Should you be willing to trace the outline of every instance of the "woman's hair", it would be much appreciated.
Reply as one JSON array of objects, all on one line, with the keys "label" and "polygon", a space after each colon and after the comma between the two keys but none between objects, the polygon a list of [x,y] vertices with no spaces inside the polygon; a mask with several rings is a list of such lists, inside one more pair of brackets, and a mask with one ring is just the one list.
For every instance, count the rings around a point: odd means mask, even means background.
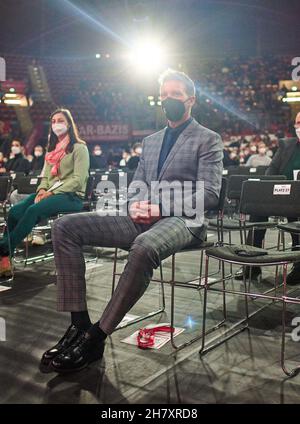
[{"label": "woman's hair", "polygon": [[53,116],[61,112],[65,117],[69,126],[68,133],[70,138],[70,142],[67,147],[66,152],[69,153],[73,151],[74,144],[76,143],[87,144],[79,136],[77,128],[71,113],[68,109],[62,108],[57,108],[50,116],[50,124],[48,140],[47,151],[50,152],[54,150],[58,141],[58,138],[52,129],[52,120]]}]

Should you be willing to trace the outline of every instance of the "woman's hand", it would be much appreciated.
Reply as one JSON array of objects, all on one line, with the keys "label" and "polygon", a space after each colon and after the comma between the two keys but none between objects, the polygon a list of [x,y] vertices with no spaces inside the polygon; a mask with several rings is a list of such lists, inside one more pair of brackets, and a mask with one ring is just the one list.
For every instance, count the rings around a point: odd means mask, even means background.
[{"label": "woman's hand", "polygon": [[40,201],[49,197],[53,195],[53,194],[54,193],[50,192],[45,191],[47,190],[41,189],[38,193],[36,197],[35,198],[34,202],[35,204],[40,202]]}]

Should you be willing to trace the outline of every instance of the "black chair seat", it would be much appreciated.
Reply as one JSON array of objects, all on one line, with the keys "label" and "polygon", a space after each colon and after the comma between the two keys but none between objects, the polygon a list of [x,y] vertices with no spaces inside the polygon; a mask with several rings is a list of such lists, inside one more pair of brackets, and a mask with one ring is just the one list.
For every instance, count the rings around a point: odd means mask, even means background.
[{"label": "black chair seat", "polygon": [[[234,249],[238,247],[241,248],[246,247],[244,248],[249,249],[249,245],[240,245],[238,246],[229,246],[217,247],[209,248],[206,252],[207,255],[220,259],[231,261],[240,264],[248,264],[246,263],[261,264],[287,262],[295,262],[300,261],[300,252],[272,252],[262,256],[257,256],[247,257],[241,256],[235,253]],[[255,247],[255,250],[265,252],[265,249],[260,249]]]},{"label": "black chair seat", "polygon": [[182,249],[180,252],[185,252],[196,251],[210,248],[215,245],[213,244],[215,243],[206,241],[202,242],[199,240],[199,243],[196,243],[188,246]]},{"label": "black chair seat", "polygon": [[[239,230],[240,228],[240,220],[236,219],[225,218],[223,221],[223,229],[232,230]],[[265,222],[246,222],[244,226],[248,229],[255,227],[269,228],[277,226],[275,225],[277,224],[267,221]],[[217,219],[211,219],[213,220],[209,220],[209,225],[212,227],[217,227]]]},{"label": "black chair seat", "polygon": [[277,225],[277,228],[284,231],[289,232],[296,233],[300,233],[300,221],[295,221],[297,222],[292,222],[284,224],[281,224]]},{"label": "black chair seat", "polygon": [[[210,248],[215,245],[214,244],[213,242],[203,241],[202,243],[199,239],[199,243],[193,243],[193,244],[186,247],[177,252],[177,253],[184,252],[197,251],[206,249]],[[117,247],[122,250],[128,251],[130,250],[130,246],[126,246],[122,247]]]}]

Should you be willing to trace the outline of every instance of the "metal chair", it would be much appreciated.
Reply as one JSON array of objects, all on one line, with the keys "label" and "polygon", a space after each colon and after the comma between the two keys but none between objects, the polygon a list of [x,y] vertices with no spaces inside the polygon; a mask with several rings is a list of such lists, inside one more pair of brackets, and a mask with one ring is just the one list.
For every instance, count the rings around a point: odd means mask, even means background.
[{"label": "metal chair", "polygon": [[[282,175],[274,176],[259,175],[254,177],[251,175],[232,175],[228,177],[228,182],[226,198],[227,205],[229,205],[228,215],[226,218],[223,214],[216,219],[211,219],[209,222],[209,226],[213,228],[217,228],[221,233],[220,237],[221,241],[224,241],[224,230],[228,231],[229,244],[231,244],[231,231],[239,231],[241,243],[243,243],[243,239],[246,239],[246,233],[242,233],[241,230],[239,219],[235,217],[235,213],[238,209],[243,185],[244,181],[248,181],[255,179],[255,181],[276,180],[286,180],[286,176]],[[244,229],[249,229],[253,230],[257,228],[271,228],[276,226],[276,223],[268,222],[250,222],[249,220],[244,223]]]},{"label": "metal chair", "polygon": [[[293,376],[300,370],[300,365],[288,371],[285,361],[286,309],[287,304],[296,304],[300,303],[299,299],[291,297],[291,293],[287,294],[286,279],[288,265],[300,261],[300,252],[284,252],[280,251],[272,252],[262,249],[250,247],[246,245],[212,247],[206,251],[203,312],[202,345],[199,353],[203,355],[249,327],[249,319],[274,302],[282,302],[282,332],[281,355],[281,367],[286,375]],[[246,214],[283,217],[281,216],[291,217],[300,216],[300,181],[287,181],[283,184],[281,179],[277,181],[245,181],[243,185],[240,206],[240,223],[242,231],[245,230]],[[249,266],[274,266],[283,268],[283,283],[279,286],[276,275],[273,288],[263,293],[250,292],[250,279],[248,285],[244,271],[244,290],[230,290],[225,287],[218,288],[208,282],[208,271],[210,258],[215,259],[224,263],[239,265],[244,267]],[[244,297],[245,305],[245,317],[230,327],[212,343],[206,343],[206,336],[208,332],[206,328],[207,308],[207,300],[209,292],[226,293]],[[256,299],[263,299],[271,301],[250,314],[248,304],[250,298],[254,303]],[[217,330],[219,326],[215,326],[210,329],[211,332]],[[280,295],[278,289],[283,286],[283,291]],[[225,281],[224,272],[221,279]]]}]

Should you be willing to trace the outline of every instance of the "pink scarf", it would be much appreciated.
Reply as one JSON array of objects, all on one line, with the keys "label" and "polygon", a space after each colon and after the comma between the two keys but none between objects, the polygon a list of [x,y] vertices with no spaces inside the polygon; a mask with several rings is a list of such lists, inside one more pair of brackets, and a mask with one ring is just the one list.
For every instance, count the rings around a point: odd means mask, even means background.
[{"label": "pink scarf", "polygon": [[54,150],[46,154],[45,159],[49,164],[53,165],[52,169],[51,170],[51,175],[56,176],[58,175],[60,163],[66,154],[66,148],[69,143],[68,137],[62,140],[62,141],[58,142]]}]

